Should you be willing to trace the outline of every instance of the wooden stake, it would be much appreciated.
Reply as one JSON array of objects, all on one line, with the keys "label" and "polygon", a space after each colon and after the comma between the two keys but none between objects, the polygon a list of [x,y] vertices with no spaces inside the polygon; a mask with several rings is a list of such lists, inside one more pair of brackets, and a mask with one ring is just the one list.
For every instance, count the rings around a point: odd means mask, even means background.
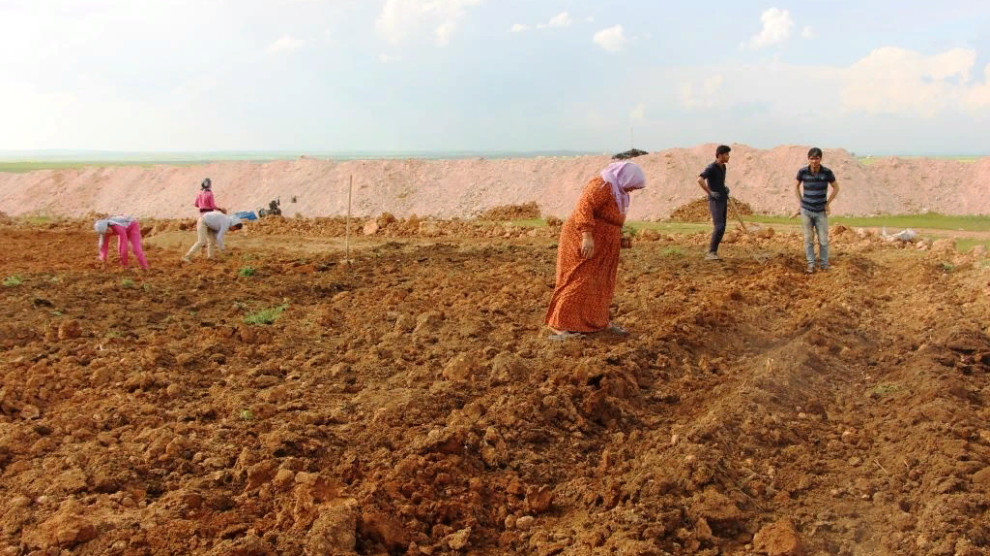
[{"label": "wooden stake", "polygon": [[349,175],[348,197],[347,214],[345,232],[345,260],[348,265],[350,263],[349,252],[349,232],[351,216],[351,201],[352,193],[353,175]]}]

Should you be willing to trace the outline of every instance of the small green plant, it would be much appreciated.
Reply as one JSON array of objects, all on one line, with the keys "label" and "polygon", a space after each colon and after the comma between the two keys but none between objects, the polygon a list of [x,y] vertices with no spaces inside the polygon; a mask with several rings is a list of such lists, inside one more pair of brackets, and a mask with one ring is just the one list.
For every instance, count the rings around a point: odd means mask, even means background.
[{"label": "small green plant", "polygon": [[679,247],[673,246],[665,248],[662,252],[662,256],[684,256],[684,251]]},{"label": "small green plant", "polygon": [[637,230],[635,227],[629,226],[624,226],[621,230],[621,234],[625,236],[631,237],[635,237]]},{"label": "small green plant", "polygon": [[135,283],[133,279],[127,278],[123,278],[121,281],[121,286],[125,288],[133,288],[135,287]]},{"label": "small green plant", "polygon": [[15,287],[20,285],[23,283],[23,279],[16,275],[12,275],[7,277],[3,281],[3,285],[6,287]]},{"label": "small green plant", "polygon": [[264,309],[251,314],[245,317],[243,321],[247,324],[258,325],[268,325],[274,323],[288,307],[288,304],[284,304],[276,307]]},{"label": "small green plant", "polygon": [[871,390],[870,397],[877,399],[882,398],[898,391],[900,388],[899,386],[892,384],[879,384]]},{"label": "small green plant", "polygon": [[256,269],[248,266],[249,267],[244,267],[239,270],[238,275],[242,277],[248,277],[252,276],[256,273]]},{"label": "small green plant", "polygon": [[61,277],[57,276],[53,276],[49,278],[49,282],[55,284],[61,283],[62,281]]},{"label": "small green plant", "polygon": [[254,419],[254,413],[249,409],[244,409],[240,411],[239,416],[241,420],[249,421]]},{"label": "small green plant", "polygon": [[954,264],[947,262],[941,262],[940,267],[944,272],[949,273],[953,272],[956,268]]}]

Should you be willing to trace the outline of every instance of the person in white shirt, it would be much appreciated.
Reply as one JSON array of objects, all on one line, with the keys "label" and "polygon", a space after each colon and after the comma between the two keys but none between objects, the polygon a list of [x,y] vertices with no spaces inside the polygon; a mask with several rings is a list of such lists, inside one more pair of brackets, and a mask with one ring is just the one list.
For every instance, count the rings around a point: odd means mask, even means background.
[{"label": "person in white shirt", "polygon": [[183,257],[183,261],[190,262],[192,256],[201,249],[204,243],[207,247],[207,257],[212,259],[215,246],[224,252],[224,236],[230,230],[239,230],[243,226],[240,219],[236,216],[229,216],[219,211],[212,211],[202,214],[197,223],[197,230],[198,240]]}]

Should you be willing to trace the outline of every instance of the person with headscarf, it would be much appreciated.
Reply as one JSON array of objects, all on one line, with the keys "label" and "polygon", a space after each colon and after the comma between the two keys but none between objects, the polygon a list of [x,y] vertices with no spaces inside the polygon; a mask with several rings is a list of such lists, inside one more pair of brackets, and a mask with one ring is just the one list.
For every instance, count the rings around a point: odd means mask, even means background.
[{"label": "person with headscarf", "polygon": [[98,259],[106,263],[108,257],[109,245],[107,234],[111,233],[117,236],[119,256],[121,264],[125,268],[128,264],[128,243],[136,258],[141,268],[147,270],[148,266],[142,247],[142,240],[139,221],[128,216],[114,216],[109,218],[97,220],[94,224],[94,229],[99,234],[98,249]]},{"label": "person with headscarf", "polygon": [[559,340],[580,334],[608,330],[618,334],[626,334],[623,329],[610,323],[608,309],[614,295],[623,227],[630,202],[629,191],[645,188],[645,175],[637,164],[626,161],[610,163],[601,173],[586,184],[575,209],[563,225],[559,242],[556,272],[556,284],[544,322],[552,331],[551,340]]},{"label": "person with headscarf", "polygon": [[225,210],[217,206],[214,197],[212,190],[212,184],[211,180],[208,176],[201,184],[201,191],[197,196],[193,206],[198,208],[201,214],[213,211],[219,211],[225,213]]},{"label": "person with headscarf", "polygon": [[189,250],[183,258],[184,262],[190,262],[193,255],[206,245],[208,258],[213,258],[215,246],[222,252],[225,250],[224,237],[228,231],[242,229],[242,222],[238,216],[229,216],[219,211],[213,211],[202,214],[197,223],[197,241]]}]

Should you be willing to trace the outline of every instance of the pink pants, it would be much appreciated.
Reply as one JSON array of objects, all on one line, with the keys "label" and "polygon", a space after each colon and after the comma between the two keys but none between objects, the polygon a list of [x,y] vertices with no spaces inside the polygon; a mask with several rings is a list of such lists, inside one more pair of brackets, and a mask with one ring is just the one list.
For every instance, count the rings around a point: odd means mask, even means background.
[{"label": "pink pants", "polygon": [[[115,225],[110,225],[109,230],[116,234],[118,239],[118,247],[121,264],[126,267],[128,263],[128,253],[127,244],[129,242],[141,268],[148,269],[148,265],[142,247],[142,239],[140,229],[140,225],[138,221],[133,221],[126,227]],[[107,260],[109,245],[109,240],[103,242],[99,252],[99,258],[103,261]]]}]

